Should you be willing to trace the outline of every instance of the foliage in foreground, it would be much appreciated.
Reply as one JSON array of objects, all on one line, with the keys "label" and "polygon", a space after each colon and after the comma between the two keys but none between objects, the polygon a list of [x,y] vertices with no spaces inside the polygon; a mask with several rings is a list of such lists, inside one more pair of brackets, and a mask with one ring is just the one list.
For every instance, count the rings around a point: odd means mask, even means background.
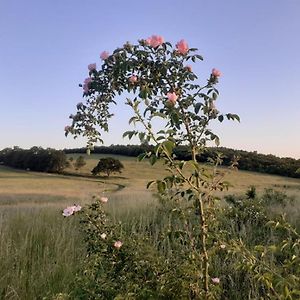
[{"label": "foliage in foreground", "polygon": [[[201,261],[194,250],[199,241],[198,234],[193,229],[197,221],[197,216],[192,208],[178,198],[161,198],[158,206],[154,208],[145,208],[144,217],[137,215],[123,222],[113,221],[101,201],[96,201],[82,212],[82,220],[88,252],[83,273],[78,278],[78,287],[74,294],[80,299],[199,299],[199,282],[202,278],[201,269]],[[289,225],[282,216],[269,214],[269,203],[263,200],[271,196],[268,190],[263,196],[252,199],[233,196],[227,197],[225,207],[219,207],[214,222],[213,230],[218,232],[218,236],[208,236],[209,265],[212,285],[209,298],[214,299],[296,299],[300,294],[300,268],[299,263],[300,237],[296,229]],[[281,206],[280,199],[275,196],[272,201]],[[186,215],[190,215],[189,222],[186,222]],[[121,245],[116,246],[116,241],[121,241]]]}]

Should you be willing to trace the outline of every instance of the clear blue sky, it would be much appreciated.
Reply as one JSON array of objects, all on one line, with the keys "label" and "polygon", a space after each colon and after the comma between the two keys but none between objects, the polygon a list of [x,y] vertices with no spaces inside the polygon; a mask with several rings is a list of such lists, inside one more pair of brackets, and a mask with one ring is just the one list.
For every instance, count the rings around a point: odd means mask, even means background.
[{"label": "clear blue sky", "polygon": [[[157,33],[173,43],[183,38],[193,47],[197,47],[205,60],[193,68],[204,81],[213,67],[220,69],[223,74],[218,87],[221,94],[218,102],[220,111],[239,113],[242,123],[227,122],[215,127],[221,138],[221,145],[227,147],[300,158],[300,38],[300,0],[253,0],[249,1],[231,0],[204,1],[200,0],[187,1],[170,0],[140,1],[60,0],[1,0],[0,5],[0,128],[0,149],[17,145],[26,148],[36,145],[59,148],[85,146],[84,139],[74,141],[71,137],[65,138],[63,129],[69,122],[68,115],[75,112],[75,105],[82,100],[82,89],[77,86],[87,75],[87,64],[96,62],[100,65],[99,53],[104,50],[111,51],[127,41],[133,42]],[[115,111],[117,116],[112,119],[110,134],[105,136],[105,144],[129,143],[120,137],[127,127],[129,113],[126,107],[121,105]]]}]

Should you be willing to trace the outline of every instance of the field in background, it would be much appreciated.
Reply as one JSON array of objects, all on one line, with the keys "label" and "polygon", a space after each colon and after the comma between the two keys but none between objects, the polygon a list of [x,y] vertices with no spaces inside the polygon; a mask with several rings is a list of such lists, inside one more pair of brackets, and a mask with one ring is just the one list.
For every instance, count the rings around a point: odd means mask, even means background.
[{"label": "field in background", "polygon": [[[125,167],[122,173],[113,175],[109,178],[104,177],[86,178],[80,175],[90,175],[90,171],[97,163],[100,157],[112,155],[84,155],[87,164],[79,171],[70,168],[66,171],[75,173],[79,176],[68,176],[53,174],[39,173],[16,170],[0,166],[0,266],[0,299],[44,299],[51,299],[52,295],[61,292],[68,293],[74,284],[75,274],[80,267],[85,254],[83,241],[78,228],[78,220],[74,218],[63,218],[61,214],[63,207],[77,203],[81,205],[92,202],[92,195],[105,195],[109,197],[108,209],[115,218],[127,219],[131,217],[134,212],[144,211],[155,204],[154,190],[150,191],[146,190],[146,185],[149,180],[161,178],[167,173],[160,162],[152,166],[146,161],[138,163],[135,158],[113,155],[122,161]],[[266,188],[272,188],[295,196],[296,205],[293,211],[298,214],[300,206],[300,179],[295,179],[249,172],[228,170],[224,168],[226,175],[225,179],[234,186],[226,193],[243,194],[250,185],[255,185],[259,193]],[[68,155],[75,159],[80,155]]]}]

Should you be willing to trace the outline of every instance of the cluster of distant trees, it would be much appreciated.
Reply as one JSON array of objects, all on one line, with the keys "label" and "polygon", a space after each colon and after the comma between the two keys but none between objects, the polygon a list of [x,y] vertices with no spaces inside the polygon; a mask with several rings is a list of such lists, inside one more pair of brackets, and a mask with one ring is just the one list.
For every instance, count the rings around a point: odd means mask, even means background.
[{"label": "cluster of distant trees", "polygon": [[[216,152],[221,152],[224,156],[223,165],[230,165],[234,157],[238,157],[238,168],[242,170],[246,170],[272,174],[297,178],[300,178],[300,159],[297,160],[292,158],[280,158],[270,154],[268,155],[260,154],[256,152],[251,152],[221,147],[211,147],[204,150],[206,151],[197,157],[199,162],[207,162],[209,158],[212,158],[216,156]],[[95,147],[93,153],[106,154],[114,154],[137,157],[140,154],[153,149],[153,146],[145,144],[140,145],[116,145]],[[186,146],[179,146],[174,149],[174,153],[179,160],[191,160],[191,154]],[[65,153],[85,153],[87,148],[75,148],[73,149],[64,149]]]},{"label": "cluster of distant trees", "polygon": [[[230,165],[234,157],[238,157],[238,167],[239,169],[259,172],[291,177],[300,178],[300,159],[286,158],[280,158],[270,154],[266,155],[255,152],[251,152],[221,147],[212,147],[207,149],[202,154],[197,157],[199,162],[206,162],[211,158],[215,157],[217,152],[221,152],[224,156],[223,165]],[[86,153],[86,148],[80,148],[66,149],[62,151],[49,148],[45,149],[38,147],[34,147],[25,150],[18,147],[7,148],[0,151],[0,163],[16,168],[23,169],[29,169],[33,171],[52,172],[60,172],[70,164],[67,159],[66,154],[73,153]],[[153,150],[153,146],[145,144],[140,145],[116,145],[95,147],[93,153],[131,156],[136,157],[142,153]],[[191,160],[191,155],[186,146],[179,146],[174,149],[174,153],[179,160]],[[80,166],[75,165],[75,169],[79,169],[84,162],[79,161]]]},{"label": "cluster of distant trees", "polygon": [[45,149],[36,146],[29,149],[22,149],[18,147],[10,148],[6,148],[0,151],[0,163],[15,168],[27,170],[44,172],[59,173],[68,165],[66,154],[62,151],[49,148]]}]

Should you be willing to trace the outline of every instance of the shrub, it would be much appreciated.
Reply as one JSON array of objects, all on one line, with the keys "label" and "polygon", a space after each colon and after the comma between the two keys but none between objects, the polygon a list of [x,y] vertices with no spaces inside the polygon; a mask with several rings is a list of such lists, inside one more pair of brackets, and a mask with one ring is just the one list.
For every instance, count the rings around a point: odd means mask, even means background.
[{"label": "shrub", "polygon": [[111,157],[107,157],[105,158],[101,158],[96,166],[92,169],[91,173],[95,176],[101,172],[106,173],[107,176],[109,177],[111,173],[115,173],[116,172],[121,173],[121,169],[125,168],[124,167],[122,163],[117,159]]}]

